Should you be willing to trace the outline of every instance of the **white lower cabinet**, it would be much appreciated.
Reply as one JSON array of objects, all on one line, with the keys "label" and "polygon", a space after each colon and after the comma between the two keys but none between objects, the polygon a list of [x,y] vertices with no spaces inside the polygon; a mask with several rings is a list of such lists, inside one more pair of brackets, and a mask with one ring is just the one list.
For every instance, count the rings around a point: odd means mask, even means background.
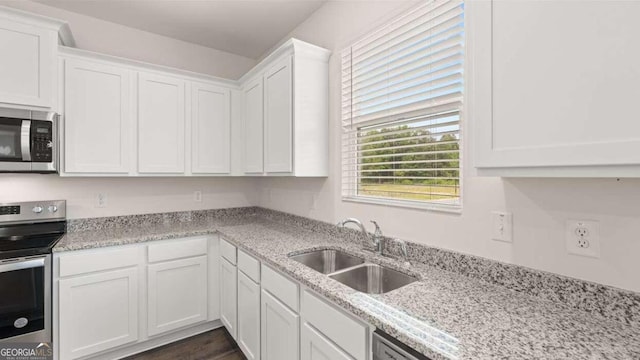
[{"label": "white lower cabinet", "polygon": [[[141,244],[77,251],[54,253],[53,299],[54,359],[61,360],[85,359],[96,357],[102,359],[122,358],[152,347],[151,343],[157,346],[219,327],[218,316],[218,289],[211,289],[218,284],[218,273],[209,271],[211,266],[218,268],[218,238],[209,235]],[[215,306],[216,311],[208,311]],[[212,255],[211,249],[217,250]]]},{"label": "white lower cabinet", "polygon": [[207,320],[207,256],[200,256],[193,258],[189,258],[148,265],[148,335],[153,336]]},{"label": "white lower cabinet", "polygon": [[235,266],[228,262],[226,258],[221,258],[220,263],[220,316],[223,324],[234,339],[237,339],[237,271]]},{"label": "white lower cabinet", "polygon": [[297,360],[299,355],[299,315],[294,312],[267,291],[263,289],[261,295],[261,354],[263,360]]},{"label": "white lower cabinet", "polygon": [[108,271],[59,280],[59,337],[60,359],[66,360],[78,358],[134,342],[138,340],[138,267]]},{"label": "white lower cabinet", "polygon": [[311,326],[309,323],[305,322],[302,327],[301,332],[301,360],[355,360],[336,345]]},{"label": "white lower cabinet", "polygon": [[237,313],[238,317],[237,328],[237,343],[247,358],[249,360],[260,360],[260,285],[251,279],[238,269],[237,289],[238,299],[238,304]]},{"label": "white lower cabinet", "polygon": [[[319,344],[314,345],[318,348],[314,350],[309,350],[308,344],[306,350],[303,346],[303,356],[305,351],[329,351],[330,345],[349,355],[346,357],[336,357],[335,359],[344,359],[367,360],[369,352],[369,344],[370,330],[368,325],[364,323],[308,290],[301,291],[301,315],[303,323],[307,326],[312,326],[314,331],[322,335],[322,339],[331,342],[323,347]],[[320,339],[313,339],[308,341],[320,342]],[[313,356],[321,356],[317,354]]]}]

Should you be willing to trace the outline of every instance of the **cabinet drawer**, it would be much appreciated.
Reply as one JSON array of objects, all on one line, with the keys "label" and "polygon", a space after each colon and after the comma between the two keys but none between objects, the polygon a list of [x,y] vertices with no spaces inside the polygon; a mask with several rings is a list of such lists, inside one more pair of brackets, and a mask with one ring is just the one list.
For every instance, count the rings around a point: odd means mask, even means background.
[{"label": "cabinet drawer", "polygon": [[223,257],[228,260],[231,264],[236,265],[236,247],[223,239],[220,239],[220,252],[222,256]]},{"label": "cabinet drawer", "polygon": [[298,285],[284,276],[270,268],[262,264],[261,271],[261,280],[262,288],[268,291],[286,305],[296,312],[298,312],[299,306],[299,300]]},{"label": "cabinet drawer", "polygon": [[343,349],[356,359],[361,360],[366,359],[368,339],[368,327],[364,324],[354,319],[334,306],[305,290],[301,296],[301,316],[303,320],[311,324],[324,335]]},{"label": "cabinet drawer", "polygon": [[93,250],[74,252],[70,254],[61,254],[59,260],[59,276],[63,277],[88,273],[107,270],[133,266],[137,266],[140,261],[140,255],[142,250],[142,246],[132,246],[134,247],[116,248],[106,248]]},{"label": "cabinet drawer", "polygon": [[242,251],[243,250],[238,250],[237,255],[237,265],[239,270],[240,270],[252,280],[257,283],[260,283],[260,262],[256,259]]},{"label": "cabinet drawer", "polygon": [[153,244],[148,246],[148,262],[155,262],[171,260],[202,255],[207,255],[208,239],[205,237],[197,237],[195,238],[190,238],[178,239],[170,241]]}]

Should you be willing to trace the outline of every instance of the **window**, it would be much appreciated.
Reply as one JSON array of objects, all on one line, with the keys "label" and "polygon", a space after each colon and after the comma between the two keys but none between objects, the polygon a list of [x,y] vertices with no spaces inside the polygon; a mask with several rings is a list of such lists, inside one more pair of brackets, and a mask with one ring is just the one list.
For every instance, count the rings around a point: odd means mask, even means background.
[{"label": "window", "polygon": [[426,2],[377,31],[352,45],[342,53],[342,122],[343,128],[342,151],[342,179],[343,199],[409,206],[456,209],[460,207],[460,127],[463,91],[464,25],[464,4],[462,0],[436,0]]}]

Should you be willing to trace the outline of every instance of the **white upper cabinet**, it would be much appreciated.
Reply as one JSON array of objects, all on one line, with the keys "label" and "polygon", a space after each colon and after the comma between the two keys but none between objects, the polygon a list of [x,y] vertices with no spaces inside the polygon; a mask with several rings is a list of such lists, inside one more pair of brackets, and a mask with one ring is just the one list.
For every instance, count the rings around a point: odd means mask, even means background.
[{"label": "white upper cabinet", "polygon": [[244,139],[242,139],[244,144],[244,172],[250,174],[261,173],[264,171],[263,160],[263,148],[264,138],[263,125],[264,127],[263,80],[261,76],[256,79],[250,81],[243,87],[244,105]]},{"label": "white upper cabinet", "polygon": [[288,173],[292,172],[292,163],[293,159],[292,148],[292,101],[292,74],[291,57],[287,56],[271,66],[267,71],[264,78],[264,99],[265,147],[265,171],[268,173]]},{"label": "white upper cabinet", "polygon": [[63,129],[64,148],[61,154],[62,176],[211,176],[230,175],[320,177],[328,175],[328,50],[293,39],[275,51],[237,82],[64,47],[58,49],[61,66],[59,80],[65,83],[60,88],[64,90],[58,97],[63,114]]},{"label": "white upper cabinet", "polygon": [[640,49],[637,45],[639,2],[589,2],[537,1],[516,2],[504,1],[470,2],[468,9],[469,62],[470,74],[469,122],[474,125],[475,163],[481,174],[507,176],[568,176],[611,177],[640,176],[640,122],[632,120],[638,117],[637,96],[640,91]]},{"label": "white upper cabinet", "polygon": [[138,76],[138,172],[147,174],[162,173],[180,174],[185,172],[185,142],[185,81],[177,78],[141,72]]},{"label": "white upper cabinet", "polygon": [[231,170],[231,112],[230,89],[222,87],[199,83],[191,83],[191,170],[192,174],[228,174]]},{"label": "white upper cabinet", "polygon": [[132,156],[131,137],[134,123],[132,118],[130,80],[131,74],[129,70],[103,63],[71,59],[64,61],[64,83],[66,100],[64,106],[64,146],[66,154],[63,170],[68,173],[86,173],[127,174],[130,169],[130,161]]},{"label": "white upper cabinet", "polygon": [[[245,174],[309,177],[319,177],[328,176],[328,62],[330,51],[295,39],[291,39],[272,53],[240,80],[244,89],[245,163]],[[262,141],[257,138],[263,136]]]},{"label": "white upper cabinet", "polygon": [[[53,106],[56,68],[56,52],[59,36],[59,30],[69,30],[64,22],[3,7],[0,10],[0,48],[2,52],[0,59],[0,104],[13,106],[42,107],[47,108]],[[68,38],[68,42],[73,42],[72,38]]]}]

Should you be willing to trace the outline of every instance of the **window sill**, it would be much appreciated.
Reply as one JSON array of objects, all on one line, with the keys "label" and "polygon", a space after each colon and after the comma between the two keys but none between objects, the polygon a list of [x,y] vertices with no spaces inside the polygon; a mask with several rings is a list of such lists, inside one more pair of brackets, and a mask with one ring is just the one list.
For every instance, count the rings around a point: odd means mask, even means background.
[{"label": "window sill", "polygon": [[425,203],[397,200],[366,197],[358,196],[360,197],[353,197],[343,196],[342,201],[348,202],[370,204],[375,205],[388,206],[412,209],[427,211],[448,213],[455,214],[462,214],[462,205],[441,205],[434,203]]}]

